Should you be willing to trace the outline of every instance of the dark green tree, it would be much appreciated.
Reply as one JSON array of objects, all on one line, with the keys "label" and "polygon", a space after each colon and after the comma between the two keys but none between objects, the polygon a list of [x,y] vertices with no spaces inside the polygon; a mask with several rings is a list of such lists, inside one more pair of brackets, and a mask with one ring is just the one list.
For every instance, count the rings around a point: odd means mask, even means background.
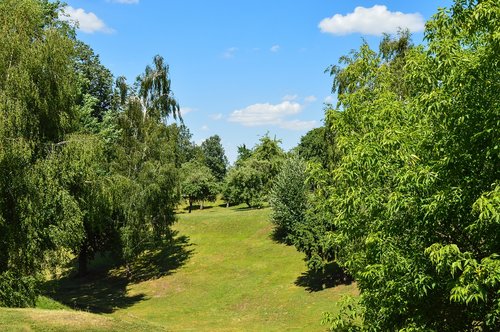
[{"label": "dark green tree", "polygon": [[299,156],[293,155],[284,160],[279,172],[274,181],[269,197],[269,202],[272,208],[271,219],[275,226],[275,233],[289,243],[293,243],[296,236],[295,230],[301,228],[301,224],[305,222],[306,213],[308,205],[308,195],[309,189],[306,183],[307,175],[306,170],[307,164]]},{"label": "dark green tree", "polygon": [[211,170],[212,174],[219,182],[223,181],[224,177],[226,176],[228,161],[223,147],[222,146],[220,137],[217,135],[213,135],[202,142],[201,147],[204,157],[204,161],[207,167]]},{"label": "dark green tree", "polygon": [[19,306],[33,305],[38,291],[36,282],[46,265],[47,257],[54,258],[78,245],[82,241],[83,230],[82,215],[74,199],[61,182],[56,168],[57,162],[53,150],[58,148],[75,119],[76,98],[79,88],[79,81],[73,70],[75,53],[74,32],[70,26],[58,19],[59,4],[27,0],[17,1],[5,0],[0,3],[0,83],[0,301],[0,305]]}]

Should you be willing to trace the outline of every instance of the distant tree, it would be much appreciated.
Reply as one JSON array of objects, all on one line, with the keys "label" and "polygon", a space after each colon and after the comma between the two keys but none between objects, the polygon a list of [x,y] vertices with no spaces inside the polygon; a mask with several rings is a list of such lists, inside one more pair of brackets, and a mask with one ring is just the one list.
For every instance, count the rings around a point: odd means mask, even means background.
[{"label": "distant tree", "polygon": [[237,166],[241,163],[248,159],[252,156],[252,150],[247,148],[245,144],[240,145],[242,146],[238,146],[238,154],[237,159],[235,165]]},{"label": "distant tree", "polygon": [[224,196],[229,200],[228,202],[246,203],[248,207],[257,207],[261,206],[265,200],[265,185],[267,176],[264,172],[265,169],[269,168],[269,163],[265,161],[261,161],[249,159],[237,167],[231,169],[227,176],[225,185]]},{"label": "distant tree", "polygon": [[312,129],[303,136],[301,138],[300,142],[296,148],[296,151],[300,157],[307,161],[319,163],[325,168],[330,168],[335,160],[335,144],[334,135],[331,130],[327,128],[328,124],[325,124],[324,126]]},{"label": "distant tree", "polygon": [[220,137],[217,134],[208,138],[202,142],[201,147],[204,157],[204,161],[205,165],[209,168],[216,179],[220,182],[223,180],[226,175],[228,162],[224,149],[222,146]]},{"label": "distant tree", "polygon": [[88,95],[96,99],[94,103],[93,103],[91,115],[98,120],[102,121],[105,113],[112,107],[113,97],[113,76],[109,69],[108,69],[102,65],[99,58],[89,46],[80,41],[76,41],[76,53],[77,55],[75,63],[76,71],[80,76],[81,80],[81,92],[82,96]]},{"label": "distant tree", "polygon": [[274,180],[271,191],[269,195],[269,202],[272,208],[271,219],[275,226],[275,232],[283,237],[289,243],[293,243],[296,229],[300,228],[300,224],[305,222],[305,218],[308,205],[308,193],[309,189],[306,183],[307,176],[306,169],[306,162],[296,155],[292,155],[284,161],[278,174]]},{"label": "distant tree", "polygon": [[200,154],[195,144],[192,140],[192,134],[187,126],[183,123],[179,124],[181,125],[173,124],[171,125],[175,134],[176,138],[176,163],[179,168],[183,163],[185,163],[194,159],[200,159]]},{"label": "distant tree", "polygon": [[219,190],[216,178],[211,173],[209,168],[198,161],[191,161],[182,165],[181,174],[182,178],[181,187],[181,193],[184,198],[188,200],[189,204],[189,214],[192,211],[193,203],[200,202],[200,209],[203,209],[203,201],[215,201],[217,194]]}]

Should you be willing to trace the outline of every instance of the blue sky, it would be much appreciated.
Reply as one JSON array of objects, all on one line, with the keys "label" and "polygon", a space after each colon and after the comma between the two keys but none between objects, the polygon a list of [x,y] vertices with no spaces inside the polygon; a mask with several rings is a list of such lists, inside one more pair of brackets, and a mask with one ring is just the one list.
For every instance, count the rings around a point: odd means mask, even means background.
[{"label": "blue sky", "polygon": [[193,138],[197,144],[215,133],[220,136],[230,162],[235,160],[238,145],[254,146],[266,132],[282,141],[282,147],[287,150],[297,145],[302,135],[312,128],[322,125],[325,102],[334,100],[330,93],[332,80],[324,71],[330,64],[335,64],[340,56],[359,46],[363,37],[376,49],[382,32],[394,32],[398,26],[411,27],[415,44],[422,41],[423,22],[431,17],[439,7],[450,6],[450,0],[391,1],[294,0],[67,0],[66,13],[79,23],[78,37],[91,46],[100,57],[103,64],[117,76],[125,75],[131,84],[156,54],[162,55],[169,65],[173,91],[182,108],[184,121],[193,134]]}]

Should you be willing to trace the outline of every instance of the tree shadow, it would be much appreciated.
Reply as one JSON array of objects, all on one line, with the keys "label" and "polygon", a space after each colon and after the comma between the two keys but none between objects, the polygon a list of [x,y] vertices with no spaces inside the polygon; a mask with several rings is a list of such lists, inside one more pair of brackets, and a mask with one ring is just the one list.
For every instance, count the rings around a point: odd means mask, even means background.
[{"label": "tree shadow", "polygon": [[316,292],[341,285],[349,285],[353,282],[353,278],[345,272],[346,271],[336,263],[328,263],[324,269],[316,271],[317,270],[309,270],[303,273],[299,276],[295,282],[295,285],[303,287],[310,292]]},{"label": "tree shadow", "polygon": [[132,296],[127,295],[127,287],[129,280],[120,275],[116,276],[101,272],[94,272],[86,276],[78,278],[72,277],[67,277],[57,280],[49,281],[45,286],[47,296],[74,309],[87,311],[95,313],[111,313],[118,309],[122,309],[127,308],[147,298],[144,294],[139,294]]},{"label": "tree shadow", "polygon": [[181,236],[173,237],[170,242],[165,244],[159,248],[147,250],[134,261],[131,265],[131,270],[130,281],[134,283],[141,282],[146,280],[155,279],[172,274],[179,268],[185,264],[194,253],[194,249],[190,249],[194,245],[189,242],[189,237],[183,235]]},{"label": "tree shadow", "polygon": [[271,240],[277,243],[282,244],[289,246],[294,245],[288,236],[288,235],[285,229],[278,227],[275,226],[269,236]]},{"label": "tree shadow", "polygon": [[[193,204],[192,209],[192,211],[201,211],[209,209],[211,209],[214,207],[211,205],[204,205],[202,210],[201,208],[200,210],[200,206],[202,205],[197,204]],[[187,207],[182,208],[183,211],[189,211],[189,206],[185,206]]]},{"label": "tree shadow", "polygon": [[174,236],[168,240],[164,241],[160,247],[151,248],[140,255],[130,266],[129,271],[124,267],[116,267],[116,264],[108,264],[104,268],[101,263],[98,269],[91,270],[89,274],[83,277],[77,277],[69,275],[62,278],[46,282],[44,286],[46,295],[72,308],[97,313],[111,313],[119,309],[127,308],[147,298],[145,294],[128,295],[127,288],[129,284],[162,277],[171,274],[186,263],[193,253],[194,249],[188,249],[191,245],[187,236]]}]

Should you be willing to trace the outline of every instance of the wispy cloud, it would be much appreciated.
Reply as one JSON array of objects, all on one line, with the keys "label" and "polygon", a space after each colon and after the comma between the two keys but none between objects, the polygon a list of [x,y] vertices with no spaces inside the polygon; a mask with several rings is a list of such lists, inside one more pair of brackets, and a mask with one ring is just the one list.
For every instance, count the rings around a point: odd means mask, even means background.
[{"label": "wispy cloud", "polygon": [[304,101],[308,103],[312,103],[316,101],[317,99],[317,97],[313,95],[309,96],[308,96],[304,98]]},{"label": "wispy cloud", "polygon": [[223,54],[223,57],[227,59],[233,58],[238,50],[239,49],[235,47],[231,47],[227,49],[226,50]]},{"label": "wispy cloud", "polygon": [[318,24],[321,32],[337,35],[345,35],[355,33],[359,33],[367,35],[380,35],[384,33],[394,33],[401,28],[407,28],[413,32],[423,31],[425,22],[424,19],[420,13],[412,13],[406,14],[398,11],[394,12],[389,11],[385,5],[376,5],[370,8],[360,7],[356,7],[354,12],[345,15],[337,14],[329,18],[324,19]]},{"label": "wispy cloud", "polygon": [[324,99],[324,103],[330,104],[334,102],[334,97],[330,95],[330,96],[325,97]]},{"label": "wispy cloud", "polygon": [[189,107],[182,107],[181,106],[180,111],[181,116],[185,116],[185,115],[194,111],[194,109]]},{"label": "wispy cloud", "polygon": [[270,48],[270,51],[275,53],[279,51],[280,49],[280,45],[276,45],[278,44],[274,45]]},{"label": "wispy cloud", "polygon": [[290,120],[292,121],[285,121],[279,125],[281,128],[299,131],[305,130],[309,130],[313,128],[318,125],[317,121],[311,120],[313,121]]},{"label": "wispy cloud", "polygon": [[296,94],[290,95],[292,94],[288,94],[288,95],[283,96],[282,100],[285,101],[292,101],[297,99],[298,97],[298,95]]},{"label": "wispy cloud", "polygon": [[298,103],[287,100],[278,104],[264,103],[259,103],[248,106],[243,109],[233,111],[230,115],[228,121],[242,124],[244,126],[251,127],[256,126],[275,125],[281,128],[293,130],[302,130],[311,128],[315,125],[315,121],[303,121],[295,119],[289,120],[289,117],[300,113],[303,107]]},{"label": "wispy cloud", "polygon": [[211,114],[210,117],[212,120],[218,120],[222,119],[223,116],[222,113],[218,113],[216,114]]},{"label": "wispy cloud", "polygon": [[108,33],[112,33],[113,29],[109,28],[97,15],[92,12],[87,12],[81,8],[74,8],[70,6],[67,6],[63,8],[61,15],[61,19],[69,21],[77,24],[79,30],[85,33],[92,33],[99,32]]}]

